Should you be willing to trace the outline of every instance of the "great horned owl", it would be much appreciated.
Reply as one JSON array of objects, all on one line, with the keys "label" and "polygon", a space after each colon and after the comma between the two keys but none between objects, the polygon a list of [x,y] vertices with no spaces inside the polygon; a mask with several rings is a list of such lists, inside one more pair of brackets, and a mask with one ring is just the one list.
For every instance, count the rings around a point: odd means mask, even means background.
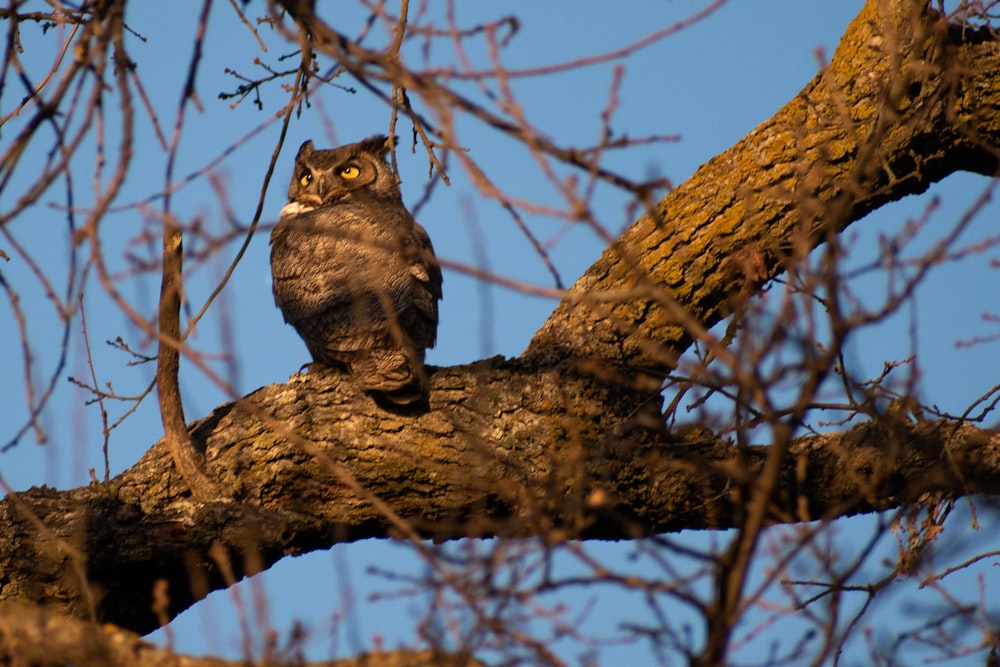
[{"label": "great horned owl", "polygon": [[424,349],[435,345],[442,277],[429,237],[403,205],[397,177],[384,157],[389,147],[386,136],[373,136],[360,142],[329,150],[315,150],[312,141],[303,143],[297,154],[287,202],[271,235],[271,264],[274,299],[286,322],[296,328],[316,363],[347,369],[360,388],[380,394],[396,404],[410,404],[425,397]]}]

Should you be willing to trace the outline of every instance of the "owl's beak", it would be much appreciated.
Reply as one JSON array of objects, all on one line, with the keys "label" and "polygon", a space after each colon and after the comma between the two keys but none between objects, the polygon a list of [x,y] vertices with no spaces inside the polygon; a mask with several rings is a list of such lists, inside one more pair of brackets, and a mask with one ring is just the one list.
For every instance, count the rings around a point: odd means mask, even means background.
[{"label": "owl's beak", "polygon": [[322,176],[317,188],[317,192],[321,200],[321,205],[325,205],[338,200],[345,194],[342,189],[341,191],[332,180]]}]

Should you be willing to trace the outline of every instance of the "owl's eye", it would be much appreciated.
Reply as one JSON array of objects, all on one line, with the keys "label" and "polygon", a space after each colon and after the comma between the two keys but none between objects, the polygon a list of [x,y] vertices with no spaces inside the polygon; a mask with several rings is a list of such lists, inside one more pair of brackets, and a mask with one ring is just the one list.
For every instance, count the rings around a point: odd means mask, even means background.
[{"label": "owl's eye", "polygon": [[305,172],[299,177],[299,182],[302,187],[306,187],[312,181],[313,177],[310,172]]},{"label": "owl's eye", "polygon": [[343,166],[339,171],[340,176],[347,180],[352,180],[358,178],[360,174],[360,169],[356,166],[352,165]]}]

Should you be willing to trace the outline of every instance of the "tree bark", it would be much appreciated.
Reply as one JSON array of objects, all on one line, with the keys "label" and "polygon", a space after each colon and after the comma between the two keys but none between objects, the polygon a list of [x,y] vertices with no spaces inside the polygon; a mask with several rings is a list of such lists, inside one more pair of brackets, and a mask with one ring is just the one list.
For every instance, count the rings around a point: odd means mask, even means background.
[{"label": "tree bark", "polygon": [[[1000,47],[987,30],[966,31],[926,8],[927,2],[870,0],[850,25],[831,62],[802,92],[735,146],[704,164],[686,183],[663,198],[651,213],[634,223],[573,286],[571,297],[562,302],[532,341],[527,354],[554,355],[664,369],[691,343],[693,326],[706,330],[733,312],[734,307],[817,245],[883,204],[925,191],[931,184],[958,170],[996,176],[1000,143],[1000,87]],[[621,293],[634,293],[632,299],[620,300]],[[615,296],[600,305],[603,293]]]},{"label": "tree bark", "polygon": [[[734,488],[758,473],[769,448],[737,446],[706,431],[664,432],[658,384],[647,371],[665,371],[697,333],[725,316],[795,258],[871,210],[961,169],[994,174],[1000,132],[1000,49],[986,32],[963,32],[923,9],[924,2],[872,3],[854,20],[830,66],[769,121],[706,165],[638,222],[581,278],[519,360],[493,359],[432,371],[429,411],[386,411],[336,373],[317,370],[259,390],[191,425],[191,439],[201,453],[220,502],[196,502],[175,470],[166,444],[156,443],[134,467],[107,483],[66,491],[35,489],[0,500],[0,600],[42,601],[69,615],[147,632],[209,593],[290,555],[370,536],[445,539],[471,535],[544,536],[549,539],[635,537],[687,528],[720,528],[734,525]],[[770,523],[824,519],[899,506],[932,491],[953,495],[1000,492],[1000,436],[959,423],[907,421],[895,414],[839,433],[793,440],[767,518]]]},{"label": "tree bark", "polygon": [[[432,376],[430,412],[389,414],[340,375],[321,372],[299,375],[287,384],[267,386],[237,402],[222,406],[192,427],[192,440],[205,451],[207,474],[228,502],[194,503],[163,441],[113,482],[65,491],[35,489],[0,500],[0,563],[4,563],[0,599],[44,602],[74,616],[115,623],[139,632],[149,631],[212,591],[267,568],[282,557],[368,537],[412,539],[494,535],[569,538],[630,538],[688,528],[722,528],[734,526],[740,484],[759,475],[769,447],[740,447],[699,430],[680,436],[659,431],[655,400],[636,412],[637,396],[563,372],[497,359],[435,371]],[[1000,492],[1000,436],[965,425],[886,418],[840,433],[793,441],[768,518],[769,523],[823,519],[898,506],[933,490],[953,495]],[[169,603],[155,610],[157,582],[165,582]]]}]

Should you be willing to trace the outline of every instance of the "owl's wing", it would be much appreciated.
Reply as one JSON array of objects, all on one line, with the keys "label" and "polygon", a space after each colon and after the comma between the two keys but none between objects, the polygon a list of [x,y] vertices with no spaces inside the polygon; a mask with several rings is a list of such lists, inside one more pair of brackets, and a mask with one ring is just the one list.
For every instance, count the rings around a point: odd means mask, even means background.
[{"label": "owl's wing", "polygon": [[410,283],[410,316],[404,326],[415,345],[422,348],[433,347],[436,341],[436,334],[438,322],[438,303],[442,296],[442,284],[443,280],[440,265],[437,260],[429,237],[425,229],[415,222],[412,237],[413,255],[409,258],[408,275]]}]

